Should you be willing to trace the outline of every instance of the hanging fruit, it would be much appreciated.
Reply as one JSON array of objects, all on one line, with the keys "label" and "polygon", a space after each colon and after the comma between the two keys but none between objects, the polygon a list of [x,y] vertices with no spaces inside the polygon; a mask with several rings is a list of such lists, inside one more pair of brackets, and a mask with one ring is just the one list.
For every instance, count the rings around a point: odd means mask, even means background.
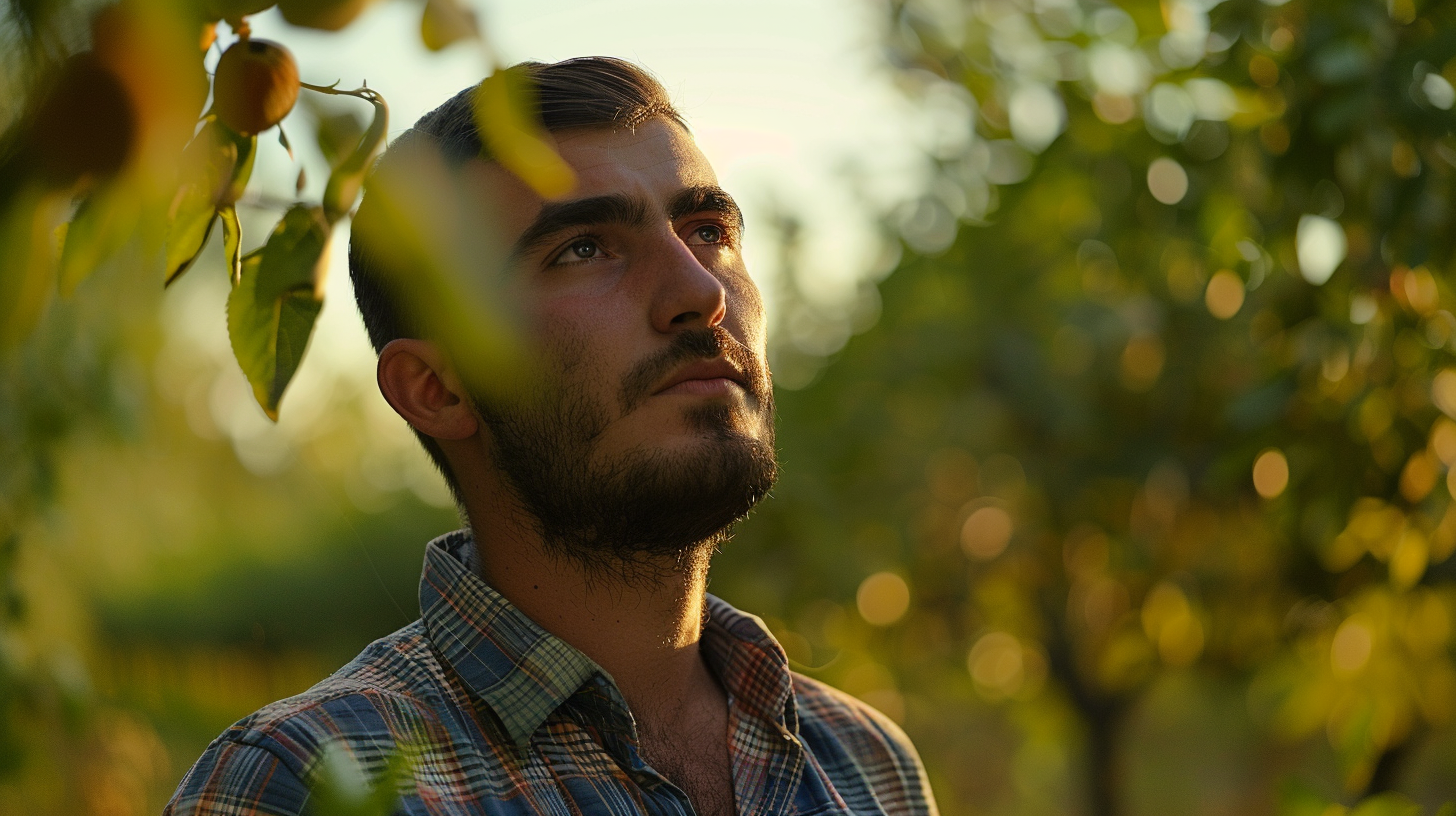
[{"label": "hanging fruit", "polygon": [[285,20],[293,25],[331,31],[336,31],[345,27],[376,1],[374,0],[279,0],[278,7]]},{"label": "hanging fruit", "polygon": [[54,83],[44,94],[35,112],[30,133],[40,171],[53,183],[64,186],[88,176],[108,176],[120,170],[134,150],[138,124],[134,105],[122,81],[91,52],[80,52],[68,60]]},{"label": "hanging fruit", "polygon": [[213,109],[221,122],[241,134],[252,135],[272,127],[280,122],[294,106],[300,89],[297,64],[289,51],[279,44],[266,40],[247,38],[234,43],[219,59],[213,85],[214,100]]}]

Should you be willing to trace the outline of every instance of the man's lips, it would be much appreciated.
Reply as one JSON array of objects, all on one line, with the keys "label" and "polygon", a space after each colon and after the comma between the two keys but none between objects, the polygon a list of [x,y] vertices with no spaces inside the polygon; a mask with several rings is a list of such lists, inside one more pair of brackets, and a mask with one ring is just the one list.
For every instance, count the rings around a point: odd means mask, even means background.
[{"label": "man's lips", "polygon": [[654,393],[659,394],[682,394],[711,395],[728,394],[736,387],[747,390],[745,375],[726,359],[719,358],[712,360],[701,360],[684,366],[676,370]]}]

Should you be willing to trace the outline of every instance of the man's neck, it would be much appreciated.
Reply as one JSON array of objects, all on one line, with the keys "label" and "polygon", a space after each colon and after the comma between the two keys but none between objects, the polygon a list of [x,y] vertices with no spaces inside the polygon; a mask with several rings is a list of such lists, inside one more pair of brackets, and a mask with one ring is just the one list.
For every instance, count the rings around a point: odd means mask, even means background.
[{"label": "man's neck", "polygon": [[586,654],[612,676],[636,715],[651,717],[655,709],[673,708],[709,692],[719,694],[704,664],[698,648],[704,619],[709,544],[702,545],[701,551],[673,562],[605,567],[554,552],[514,508],[496,507],[501,512],[470,515],[482,522],[473,526],[482,578],[511,603],[547,631]]}]

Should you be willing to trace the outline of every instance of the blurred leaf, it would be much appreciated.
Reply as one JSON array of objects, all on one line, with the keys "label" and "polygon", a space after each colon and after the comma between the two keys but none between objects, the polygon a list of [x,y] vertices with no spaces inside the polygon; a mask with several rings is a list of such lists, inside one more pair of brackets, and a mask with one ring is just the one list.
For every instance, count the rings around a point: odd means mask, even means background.
[{"label": "blurred leaf", "polygon": [[413,749],[406,746],[389,756],[382,770],[371,783],[356,758],[340,745],[334,744],[325,749],[309,798],[310,812],[316,816],[391,816],[398,801],[400,783],[411,775]]},{"label": "blurred leaf", "polygon": [[1282,786],[1278,811],[1279,816],[1329,816],[1332,803],[1304,783],[1294,779],[1288,779]]},{"label": "blurred leaf", "polygon": [[352,109],[333,110],[319,101],[316,95],[306,94],[302,98],[316,118],[317,124],[315,131],[317,144],[322,154],[331,167],[336,166],[353,152],[366,128],[361,116],[357,115]]},{"label": "blurred leaf", "polygon": [[227,307],[229,336],[235,356],[253,388],[255,397],[270,419],[277,420],[279,400],[301,362],[312,329],[322,305],[323,272],[330,229],[319,208],[298,204],[286,212],[264,246],[242,258],[239,280],[230,293]]},{"label": "blurred leaf", "polygon": [[1378,795],[1363,800],[1350,811],[1350,816],[1420,816],[1423,812],[1421,806],[1402,794],[1392,792]]},{"label": "blurred leaf", "polygon": [[281,123],[278,127],[278,137],[280,145],[285,149],[291,159],[294,159],[294,153],[285,131]]},{"label": "blurred leaf", "polygon": [[486,171],[478,161],[457,167],[446,162],[430,144],[417,144],[381,166],[366,182],[367,193],[352,226],[352,240],[384,271],[412,319],[433,336],[446,337],[463,375],[488,393],[495,389],[511,390],[525,356],[517,329],[518,317],[512,308],[520,302],[520,294],[512,290],[514,279],[507,275],[508,247],[488,226],[495,223],[487,184],[478,175]]},{"label": "blurred leaf", "polygon": [[31,186],[23,189],[9,201],[9,207],[0,212],[0,280],[0,351],[10,347],[30,334],[54,291],[57,263],[60,253],[56,234],[69,203],[66,193]]},{"label": "blurred leaf", "polygon": [[62,296],[69,296],[78,284],[131,240],[136,233],[142,214],[137,200],[138,192],[125,176],[100,187],[83,201],[67,228],[60,261],[59,285]]},{"label": "blurred leaf", "polygon": [[323,198],[323,211],[330,224],[336,221],[352,208],[364,184],[364,178],[371,167],[371,160],[382,145],[386,134],[388,122],[388,107],[381,96],[366,89],[358,94],[374,106],[373,117],[369,127],[359,138],[352,152],[332,170],[327,182]]},{"label": "blurred leaf", "polygon": [[541,125],[525,113],[536,109],[528,87],[517,70],[499,69],[480,83],[475,95],[475,120],[488,154],[508,170],[522,179],[540,195],[548,198],[566,194],[575,186],[576,180],[573,172],[551,146]]},{"label": "blurred leaf", "polygon": [[422,42],[430,51],[439,51],[463,39],[480,37],[476,13],[458,0],[427,0],[422,14],[421,25]]}]

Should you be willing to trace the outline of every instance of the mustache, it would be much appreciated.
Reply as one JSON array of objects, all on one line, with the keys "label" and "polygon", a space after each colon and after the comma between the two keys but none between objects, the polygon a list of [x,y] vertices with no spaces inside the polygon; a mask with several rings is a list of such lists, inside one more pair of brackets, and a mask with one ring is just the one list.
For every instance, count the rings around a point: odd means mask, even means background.
[{"label": "mustache", "polygon": [[649,396],[654,386],[681,364],[697,359],[712,359],[721,355],[744,373],[750,393],[760,405],[764,404],[767,379],[764,375],[762,363],[752,351],[720,326],[714,326],[687,330],[676,336],[670,346],[636,365],[624,378],[619,397],[624,413],[629,412]]}]

